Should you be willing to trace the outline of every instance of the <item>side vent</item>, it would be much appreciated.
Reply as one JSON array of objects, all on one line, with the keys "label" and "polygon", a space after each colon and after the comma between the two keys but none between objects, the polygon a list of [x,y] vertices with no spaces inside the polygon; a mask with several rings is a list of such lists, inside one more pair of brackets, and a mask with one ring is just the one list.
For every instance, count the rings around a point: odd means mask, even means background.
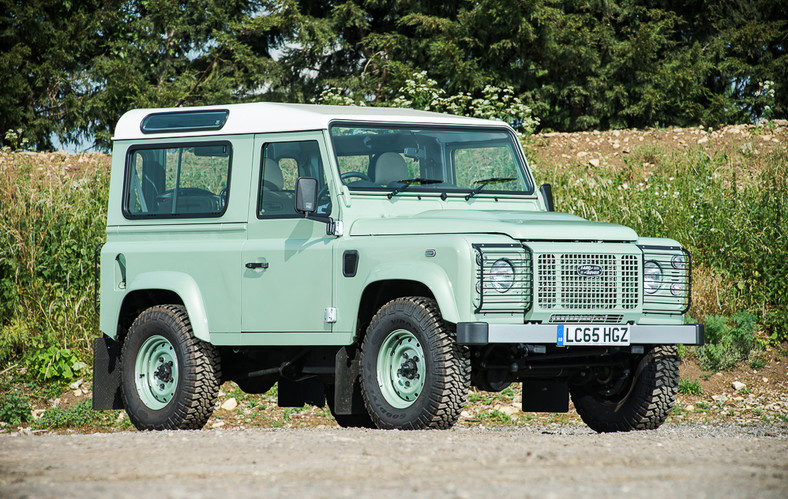
[{"label": "side vent", "polygon": [[343,253],[343,277],[354,277],[357,272],[359,259],[359,255],[358,251],[354,250],[348,250]]}]

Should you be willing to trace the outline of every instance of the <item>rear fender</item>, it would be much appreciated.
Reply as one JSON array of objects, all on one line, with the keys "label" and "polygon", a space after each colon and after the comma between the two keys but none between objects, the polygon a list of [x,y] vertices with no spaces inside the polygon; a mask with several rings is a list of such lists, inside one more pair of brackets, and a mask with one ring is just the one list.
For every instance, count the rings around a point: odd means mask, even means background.
[{"label": "rear fender", "polygon": [[159,271],[143,273],[136,276],[127,288],[127,296],[136,291],[149,290],[164,290],[173,292],[180,297],[186,309],[195,337],[206,342],[210,342],[209,323],[202,295],[196,281],[188,274],[170,271]]}]

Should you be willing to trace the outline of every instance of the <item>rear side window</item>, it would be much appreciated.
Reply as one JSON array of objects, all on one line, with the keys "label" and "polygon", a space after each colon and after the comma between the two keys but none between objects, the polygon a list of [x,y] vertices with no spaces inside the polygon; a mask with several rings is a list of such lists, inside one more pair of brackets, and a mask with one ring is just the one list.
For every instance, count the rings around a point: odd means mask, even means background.
[{"label": "rear side window", "polygon": [[220,217],[225,211],[229,197],[229,185],[231,165],[231,146],[229,142],[177,145],[172,144],[131,148],[127,156],[123,211],[126,218],[178,218]]}]

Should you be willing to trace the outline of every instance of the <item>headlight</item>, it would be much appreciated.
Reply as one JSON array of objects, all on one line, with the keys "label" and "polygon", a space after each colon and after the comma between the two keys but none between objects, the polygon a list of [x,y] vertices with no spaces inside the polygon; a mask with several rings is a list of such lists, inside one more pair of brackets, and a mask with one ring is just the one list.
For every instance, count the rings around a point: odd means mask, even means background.
[{"label": "headlight", "polygon": [[686,260],[684,256],[685,255],[674,255],[671,259],[671,263],[673,267],[673,268],[681,270],[686,268]]},{"label": "headlight", "polygon": [[498,259],[491,267],[489,273],[491,287],[501,293],[507,292],[513,286],[514,280],[514,269],[511,263],[505,259]]},{"label": "headlight", "polygon": [[658,263],[651,261],[647,261],[644,266],[644,286],[646,294],[655,294],[660,288],[662,283],[663,275],[662,270]]}]

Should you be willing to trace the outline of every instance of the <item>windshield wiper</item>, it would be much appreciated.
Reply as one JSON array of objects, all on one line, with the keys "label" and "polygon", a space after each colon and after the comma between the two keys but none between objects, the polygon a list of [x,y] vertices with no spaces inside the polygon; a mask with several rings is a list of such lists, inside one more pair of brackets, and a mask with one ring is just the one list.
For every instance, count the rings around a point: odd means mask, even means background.
[{"label": "windshield wiper", "polygon": [[476,184],[482,184],[477,187],[471,192],[464,197],[466,201],[473,197],[483,190],[488,184],[497,183],[507,182],[516,180],[516,178],[506,177],[493,177],[486,179],[480,180],[473,182]]},{"label": "windshield wiper", "polygon": [[397,181],[397,183],[405,184],[401,186],[396,188],[386,196],[390,199],[395,195],[408,189],[411,185],[418,184],[429,184],[442,183],[442,180],[431,179],[423,178],[415,178],[411,179],[406,179]]}]

